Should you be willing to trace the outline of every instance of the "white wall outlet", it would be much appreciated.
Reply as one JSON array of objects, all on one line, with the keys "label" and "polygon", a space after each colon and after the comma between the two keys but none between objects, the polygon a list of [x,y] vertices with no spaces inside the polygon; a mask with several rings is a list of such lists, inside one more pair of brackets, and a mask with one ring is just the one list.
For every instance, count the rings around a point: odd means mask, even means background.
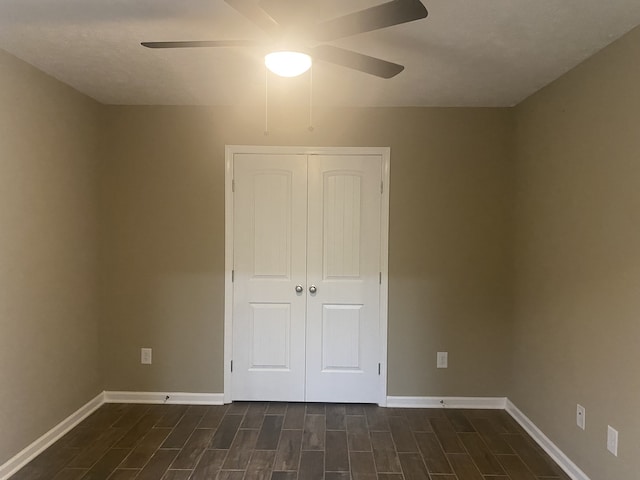
[{"label": "white wall outlet", "polygon": [[150,348],[141,348],[141,364],[152,364],[152,349]]},{"label": "white wall outlet", "polygon": [[577,403],[576,420],[577,426],[583,430],[585,430],[586,420],[586,411],[584,407]]},{"label": "white wall outlet", "polygon": [[608,426],[607,439],[607,447],[608,451],[612,453],[613,455],[618,456],[618,431],[610,426]]},{"label": "white wall outlet", "polygon": [[437,352],[437,368],[448,368],[448,352]]}]

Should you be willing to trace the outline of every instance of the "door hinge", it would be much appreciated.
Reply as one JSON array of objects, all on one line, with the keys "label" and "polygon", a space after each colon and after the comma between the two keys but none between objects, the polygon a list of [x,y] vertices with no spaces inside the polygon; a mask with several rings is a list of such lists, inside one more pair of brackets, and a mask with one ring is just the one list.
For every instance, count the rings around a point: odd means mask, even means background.
[{"label": "door hinge", "polygon": [[381,194],[383,194],[384,190],[384,183],[385,182],[381,181]]},{"label": "door hinge", "polygon": [[230,363],[230,371],[233,372],[233,360],[231,360]]},{"label": "door hinge", "polygon": [[382,374],[381,373],[381,363],[378,363],[378,375]]},{"label": "door hinge", "polygon": [[380,286],[382,282],[382,274],[383,273],[379,272],[379,282]]},{"label": "door hinge", "polygon": [[235,179],[232,179],[232,192],[235,192]]},{"label": "door hinge", "polygon": [[232,278],[231,277],[232,282],[234,282],[235,272],[236,271],[232,270],[232,274],[231,276]]}]

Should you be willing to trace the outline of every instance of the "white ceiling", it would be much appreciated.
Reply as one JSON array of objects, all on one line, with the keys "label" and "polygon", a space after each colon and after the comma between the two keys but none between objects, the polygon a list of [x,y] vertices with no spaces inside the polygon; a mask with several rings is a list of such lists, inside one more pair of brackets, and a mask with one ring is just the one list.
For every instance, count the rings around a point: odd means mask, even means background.
[{"label": "white ceiling", "polygon": [[[405,65],[405,71],[393,79],[385,80],[336,66],[319,63],[313,67],[313,97],[316,104],[370,106],[513,106],[636,26],[640,24],[640,0],[423,0],[430,14],[426,19],[336,41],[336,45]],[[265,75],[261,49],[239,48],[152,50],[139,46],[140,41],[243,39],[267,39],[258,28],[220,0],[0,0],[0,47],[101,102],[108,104],[256,105],[264,103]],[[384,2],[380,0],[317,0],[320,16],[329,18]],[[310,79],[306,75],[297,79],[271,80],[270,88],[298,101],[308,100]]]}]

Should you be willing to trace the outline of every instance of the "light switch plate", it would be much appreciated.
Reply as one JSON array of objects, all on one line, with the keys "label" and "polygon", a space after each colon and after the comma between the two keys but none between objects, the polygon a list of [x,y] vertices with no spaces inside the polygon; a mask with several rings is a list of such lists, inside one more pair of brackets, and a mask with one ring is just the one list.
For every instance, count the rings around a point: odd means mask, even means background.
[{"label": "light switch plate", "polygon": [[152,349],[150,348],[141,348],[141,364],[152,364]]},{"label": "light switch plate", "polygon": [[448,368],[448,352],[437,352],[437,368]]}]

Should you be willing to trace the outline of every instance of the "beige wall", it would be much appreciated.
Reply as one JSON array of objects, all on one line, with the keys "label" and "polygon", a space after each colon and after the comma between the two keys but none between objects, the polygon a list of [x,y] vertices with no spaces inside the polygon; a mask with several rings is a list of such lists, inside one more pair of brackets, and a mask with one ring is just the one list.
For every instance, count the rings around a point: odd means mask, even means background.
[{"label": "beige wall", "polygon": [[96,271],[96,149],[98,104],[0,50],[0,431],[0,465],[100,392],[102,388],[98,357],[95,275]]},{"label": "beige wall", "polygon": [[[640,417],[637,412],[640,402],[640,174],[640,29],[637,29],[517,107],[517,208],[515,349],[512,400],[593,479],[624,480],[639,478]],[[620,457],[616,458],[606,451],[606,432],[608,423],[620,431]],[[586,407],[586,431],[579,430],[574,422],[577,402]]]},{"label": "beige wall", "polygon": [[[271,111],[270,136],[263,136],[263,112],[213,108],[167,107],[107,107],[106,143],[107,159],[102,177],[103,241],[104,261],[102,355],[108,390],[223,392],[224,144],[391,146],[389,353],[389,395],[505,395],[509,376],[511,209],[513,175],[511,158],[512,118],[510,110],[486,109],[360,109],[316,112],[315,132],[308,132],[305,110]],[[437,350],[450,351],[450,369],[440,371],[435,368]],[[153,347],[154,365],[140,366],[139,347]]]}]

